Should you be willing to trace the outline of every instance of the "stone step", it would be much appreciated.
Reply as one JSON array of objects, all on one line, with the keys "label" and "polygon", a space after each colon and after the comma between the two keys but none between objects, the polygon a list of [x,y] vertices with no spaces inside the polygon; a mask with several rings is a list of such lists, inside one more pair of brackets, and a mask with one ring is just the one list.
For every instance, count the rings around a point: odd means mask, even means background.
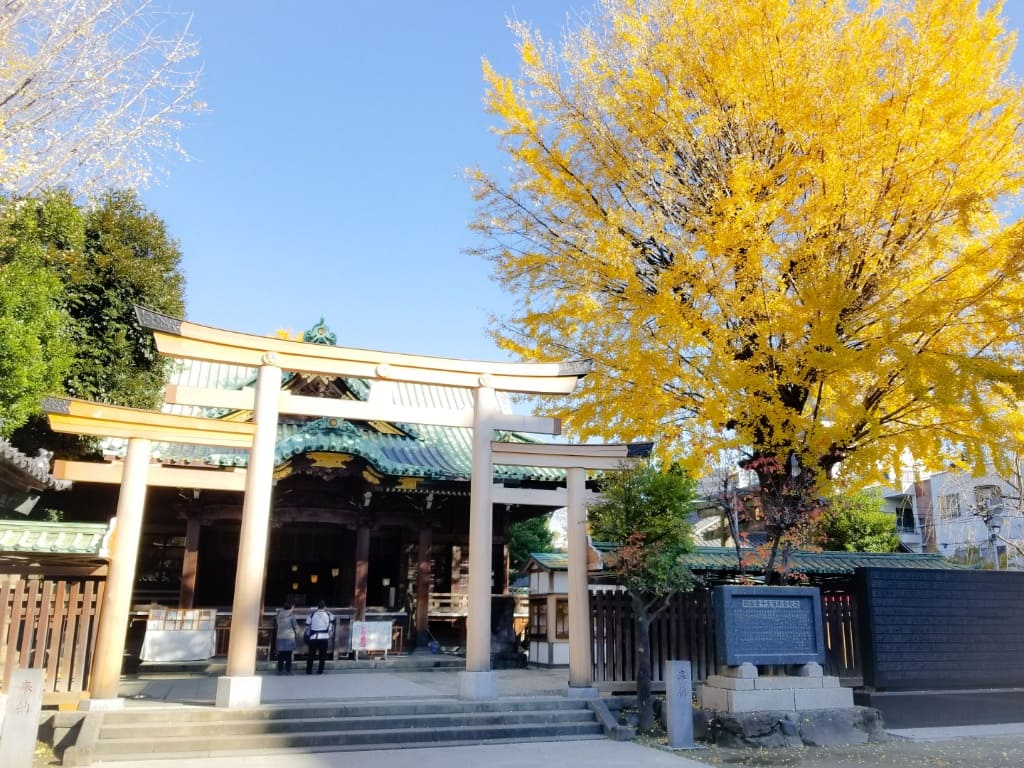
[{"label": "stone step", "polygon": [[377,701],[314,703],[316,704],[268,705],[252,708],[230,709],[196,706],[170,707],[134,707],[104,712],[104,725],[135,724],[163,724],[173,720],[179,722],[213,722],[224,723],[235,721],[316,718],[372,717],[387,718],[421,714],[449,714],[485,712],[544,711],[560,711],[587,710],[586,701],[561,697],[516,697],[493,701],[466,701],[453,698],[439,699],[409,699]]},{"label": "stone step", "polygon": [[[590,733],[582,734],[546,734],[532,737],[519,734],[511,737],[485,739],[473,738],[465,740],[458,739],[422,741],[389,741],[372,744],[334,744],[316,745],[300,748],[287,747],[279,748],[270,747],[217,751],[208,749],[192,752],[176,752],[169,756],[179,761],[202,760],[221,757],[252,758],[274,755],[287,755],[299,752],[306,754],[384,750],[435,748],[439,746],[470,746],[482,744],[512,744],[575,741],[590,741],[606,738],[602,735]],[[153,752],[105,756],[97,753],[93,760],[109,763],[152,760],[161,758]]]},{"label": "stone step", "polygon": [[[379,729],[382,721],[386,721],[388,729],[447,728],[493,724],[528,724],[545,723],[554,724],[594,722],[594,713],[584,709],[488,711],[461,711],[445,713],[430,713],[348,716],[326,716],[216,720],[181,720],[165,721],[155,728],[149,728],[145,739],[151,739],[157,733],[161,738],[208,735],[212,736],[334,731],[351,730],[355,731]],[[105,721],[100,734],[100,739],[119,740],[139,739],[139,722],[109,723]]]},{"label": "stone step", "polygon": [[232,735],[179,736],[165,739],[153,734],[146,738],[107,739],[101,737],[92,750],[92,760],[122,760],[151,758],[155,755],[180,757],[185,754],[195,755],[262,754],[271,750],[352,749],[394,748],[416,744],[483,743],[495,741],[515,741],[527,739],[556,740],[567,738],[603,738],[603,731],[595,719],[588,722],[564,723],[495,723],[446,727],[422,727],[393,729],[387,726],[365,730],[330,730],[311,732],[297,730],[292,732]]},{"label": "stone step", "polygon": [[603,738],[610,725],[585,700],[552,697],[516,697],[493,701],[466,701],[453,698],[392,700],[265,706],[238,710],[196,706],[131,708],[88,713],[80,724],[79,738],[64,754],[64,765],[77,766],[100,760],[150,759],[159,756],[179,758],[260,754],[291,751],[347,751],[461,744]]}]

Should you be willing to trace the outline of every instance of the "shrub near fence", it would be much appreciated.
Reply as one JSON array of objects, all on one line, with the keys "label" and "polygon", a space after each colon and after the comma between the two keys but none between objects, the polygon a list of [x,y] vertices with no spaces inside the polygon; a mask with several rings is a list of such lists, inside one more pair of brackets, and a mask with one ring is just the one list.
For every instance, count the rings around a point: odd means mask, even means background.
[{"label": "shrub near fence", "polygon": [[98,624],[98,615],[105,584],[104,579],[88,578],[73,578],[27,579],[18,575],[0,575],[0,685],[5,689],[15,668],[43,669],[45,673],[44,703],[51,704],[77,700],[88,687],[88,677]]},{"label": "shrub near fence", "polygon": [[[673,596],[667,609],[656,619],[651,628],[652,682],[659,685],[665,682],[666,661],[674,659],[690,660],[693,682],[702,682],[716,672],[714,616],[710,589],[699,589]],[[609,589],[590,592],[591,622],[594,642],[593,662],[595,683],[607,687],[635,682],[635,630],[630,597],[623,591]],[[860,684],[861,666],[858,633],[858,613],[856,600],[848,590],[821,586],[826,649],[825,674],[839,676],[846,685]]]}]

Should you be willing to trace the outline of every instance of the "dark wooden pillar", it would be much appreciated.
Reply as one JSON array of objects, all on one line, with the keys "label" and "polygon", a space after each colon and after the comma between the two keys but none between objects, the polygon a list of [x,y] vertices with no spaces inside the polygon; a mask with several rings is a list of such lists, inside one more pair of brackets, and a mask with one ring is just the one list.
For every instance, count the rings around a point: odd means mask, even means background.
[{"label": "dark wooden pillar", "polygon": [[431,573],[432,529],[428,526],[420,529],[418,547],[418,565],[417,574],[415,620],[417,636],[417,642],[428,633],[429,611],[429,595],[432,583]]},{"label": "dark wooden pillar", "polygon": [[190,516],[187,520],[185,543],[183,557],[182,572],[180,582],[179,607],[189,609],[194,607],[195,590],[198,561],[198,552],[201,524],[200,518]]},{"label": "dark wooden pillar", "polygon": [[492,540],[492,555],[491,559],[492,579],[491,595],[508,593],[508,571],[506,553],[504,542],[504,538],[500,536],[495,536]]},{"label": "dark wooden pillar", "polygon": [[355,585],[353,601],[355,620],[362,621],[365,617],[367,601],[368,567],[370,536],[370,529],[366,526],[361,526],[357,529],[355,559]]},{"label": "dark wooden pillar", "polygon": [[509,585],[509,564],[507,543],[510,520],[509,505],[504,505],[501,509],[500,515],[496,515],[494,529],[495,533],[492,544],[492,594],[507,594]]}]

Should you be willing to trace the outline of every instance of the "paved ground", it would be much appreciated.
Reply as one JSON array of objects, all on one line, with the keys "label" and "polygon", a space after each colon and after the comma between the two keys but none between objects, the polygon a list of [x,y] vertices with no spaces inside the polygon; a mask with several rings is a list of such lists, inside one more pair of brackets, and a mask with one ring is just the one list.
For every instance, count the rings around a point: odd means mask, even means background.
[{"label": "paved ground", "polygon": [[[765,750],[703,749],[672,752],[657,743],[619,743],[605,740],[532,743],[417,749],[214,758],[203,760],[203,768],[449,768],[453,766],[499,768],[699,768],[709,765],[731,768],[1016,768],[1024,767],[1024,724],[893,731],[889,743],[850,747]],[[263,674],[262,701],[268,703],[310,700],[444,697],[457,695],[458,675],[450,670],[423,670],[350,669],[336,670],[321,676]],[[143,675],[123,681],[120,692],[126,707],[179,706],[183,704],[213,704],[217,678],[211,676],[180,674],[172,677]],[[566,670],[498,670],[498,690],[501,697],[564,693],[566,686]],[[141,762],[96,763],[97,768],[180,768],[180,760],[160,759]],[[52,755],[41,749],[32,768],[58,765]]]}]

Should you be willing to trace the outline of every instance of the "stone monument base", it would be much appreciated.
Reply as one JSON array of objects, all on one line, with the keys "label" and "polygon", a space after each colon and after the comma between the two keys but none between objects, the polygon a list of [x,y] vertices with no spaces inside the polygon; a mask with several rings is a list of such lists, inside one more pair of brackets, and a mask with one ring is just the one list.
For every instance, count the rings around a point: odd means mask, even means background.
[{"label": "stone monument base", "polygon": [[769,748],[811,746],[836,746],[886,742],[889,738],[885,731],[878,711],[871,708],[855,706],[841,709],[794,712],[711,713],[704,737],[706,742],[722,747],[743,748]]},{"label": "stone monument base", "polygon": [[798,712],[849,708],[854,706],[852,689],[841,687],[837,677],[824,676],[820,665],[815,663],[804,664],[792,668],[792,674],[762,677],[753,664],[745,663],[739,666],[723,668],[721,674],[710,675],[701,689],[699,701],[701,708],[719,712],[738,713],[772,711],[777,712]]}]

